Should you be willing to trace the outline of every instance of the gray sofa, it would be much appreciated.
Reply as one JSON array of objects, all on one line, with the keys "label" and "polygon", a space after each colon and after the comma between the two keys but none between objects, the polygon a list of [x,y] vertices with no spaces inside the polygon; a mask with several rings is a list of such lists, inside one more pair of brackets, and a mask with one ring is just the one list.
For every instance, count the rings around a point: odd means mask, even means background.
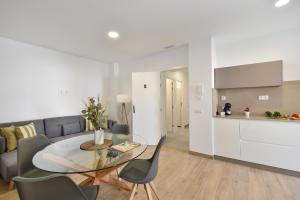
[{"label": "gray sofa", "polygon": [[[11,125],[20,126],[33,122],[35,126],[37,134],[43,134],[47,136],[51,142],[55,142],[63,140],[69,138],[81,135],[86,134],[85,129],[86,125],[85,124],[85,119],[81,116],[70,116],[66,117],[61,117],[36,120],[19,122],[9,123],[0,124],[0,127],[6,127]],[[3,179],[7,182],[17,175],[17,150],[10,152],[5,152],[6,142],[4,138],[0,136],[0,174]],[[116,122],[108,119],[108,129],[104,132],[111,132],[112,128]]]}]

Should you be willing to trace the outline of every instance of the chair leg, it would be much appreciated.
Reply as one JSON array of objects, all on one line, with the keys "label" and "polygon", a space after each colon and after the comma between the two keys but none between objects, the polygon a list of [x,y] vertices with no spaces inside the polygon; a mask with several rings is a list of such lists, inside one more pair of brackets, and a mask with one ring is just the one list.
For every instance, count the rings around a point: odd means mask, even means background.
[{"label": "chair leg", "polygon": [[8,185],[8,191],[10,191],[14,189],[15,189],[15,185],[14,181],[10,180],[9,184]]},{"label": "chair leg", "polygon": [[133,200],[133,199],[135,195],[138,184],[134,184],[130,194],[130,196],[129,200]]},{"label": "chair leg", "polygon": [[150,186],[149,184],[145,184],[144,187],[147,193],[148,199],[149,200],[153,200]]},{"label": "chair leg", "polygon": [[159,198],[157,190],[153,182],[150,182],[149,184],[157,199],[159,200]]}]

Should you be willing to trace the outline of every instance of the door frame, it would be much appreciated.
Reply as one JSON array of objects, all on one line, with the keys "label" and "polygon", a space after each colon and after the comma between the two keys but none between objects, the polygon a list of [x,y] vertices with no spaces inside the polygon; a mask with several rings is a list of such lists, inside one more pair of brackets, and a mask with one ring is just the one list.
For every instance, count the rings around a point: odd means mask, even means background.
[{"label": "door frame", "polygon": [[[178,70],[185,69],[189,70],[189,68],[184,66],[180,67],[176,67],[163,70],[160,71],[161,77],[161,115],[161,128],[162,136],[167,136],[168,127],[167,129],[166,108],[166,81],[165,81],[167,78],[172,80],[175,81],[180,81],[182,84],[182,81],[174,79],[170,77],[166,76],[166,72],[170,71],[174,71]],[[186,126],[185,125],[182,119],[182,127]],[[181,117],[183,120],[183,113],[181,110]],[[182,100],[181,100],[183,103],[183,95],[180,96],[182,96]],[[189,79],[189,74],[188,77]],[[188,82],[187,84],[189,84]],[[182,106],[183,108],[183,105]],[[189,109],[188,110],[189,112]]]},{"label": "door frame", "polygon": [[[168,77],[165,77],[166,85],[165,84],[166,90],[165,91],[166,93],[164,94],[165,98],[164,100],[165,102],[165,108],[164,110],[165,114],[165,118],[167,130],[167,132],[174,131],[174,128],[178,127],[182,127],[182,121],[183,115],[182,111],[183,105],[183,97],[182,90],[180,94],[180,99],[178,99],[178,92],[177,83],[183,84],[182,83],[182,82],[183,81]],[[168,86],[167,84],[168,80],[171,81],[171,99],[171,119],[172,120],[168,119],[169,116],[168,111],[169,111],[168,106],[169,108],[168,101]],[[169,123],[171,121],[171,130],[169,125]],[[179,103],[179,108],[178,106],[177,108],[178,104]],[[179,113],[176,112],[180,111],[179,112]],[[176,101],[181,101],[179,102]]]}]

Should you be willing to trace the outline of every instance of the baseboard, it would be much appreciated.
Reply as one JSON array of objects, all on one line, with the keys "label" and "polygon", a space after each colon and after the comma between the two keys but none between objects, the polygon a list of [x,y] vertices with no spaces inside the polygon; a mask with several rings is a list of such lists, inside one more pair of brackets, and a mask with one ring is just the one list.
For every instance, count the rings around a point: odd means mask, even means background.
[{"label": "baseboard", "polygon": [[270,171],[282,174],[293,176],[300,177],[300,172],[284,169],[270,166],[254,163],[249,162],[245,161],[238,160],[215,155],[213,159],[220,160],[233,163],[242,165],[254,168]]},{"label": "baseboard", "polygon": [[214,156],[212,155],[205,154],[192,151],[189,151],[189,154],[201,157],[209,159],[214,159]]}]

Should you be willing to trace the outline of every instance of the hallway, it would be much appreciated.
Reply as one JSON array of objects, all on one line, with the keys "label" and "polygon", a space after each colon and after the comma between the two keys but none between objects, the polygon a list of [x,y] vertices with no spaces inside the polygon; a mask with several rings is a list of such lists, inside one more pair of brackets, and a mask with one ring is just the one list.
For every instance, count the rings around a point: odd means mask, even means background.
[{"label": "hallway", "polygon": [[167,137],[165,145],[170,147],[175,148],[180,150],[189,151],[189,130],[188,128],[184,128],[178,127],[179,128],[174,128],[174,132],[169,132],[167,133]]}]

